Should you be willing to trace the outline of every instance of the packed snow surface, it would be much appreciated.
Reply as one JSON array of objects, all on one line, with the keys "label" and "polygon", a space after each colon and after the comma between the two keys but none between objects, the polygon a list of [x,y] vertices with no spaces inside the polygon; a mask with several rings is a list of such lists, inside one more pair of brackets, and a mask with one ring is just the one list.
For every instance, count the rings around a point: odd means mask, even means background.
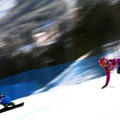
[{"label": "packed snow surface", "polygon": [[18,108],[2,113],[0,113],[0,119],[3,120],[41,120],[91,120],[120,120],[120,75],[115,72],[114,71],[111,75],[111,79],[110,83],[108,87],[104,89],[101,89],[105,82],[105,76],[97,79],[92,80],[76,85],[72,85],[66,86],[60,85],[46,92],[31,95],[14,101],[16,104],[24,101],[25,103],[23,107]]}]

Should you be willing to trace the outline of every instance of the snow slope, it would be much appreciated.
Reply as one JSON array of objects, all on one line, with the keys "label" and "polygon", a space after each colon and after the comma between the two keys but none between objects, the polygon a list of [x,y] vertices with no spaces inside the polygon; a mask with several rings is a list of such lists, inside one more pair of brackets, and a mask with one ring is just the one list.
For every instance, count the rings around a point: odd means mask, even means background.
[{"label": "snow slope", "polygon": [[111,76],[111,80],[109,85],[106,89],[101,89],[102,85],[104,85],[105,81],[105,77],[103,77],[86,82],[82,83],[82,84],[66,86],[58,86],[46,92],[41,93],[32,95],[27,97],[15,100],[14,102],[17,103],[25,101],[25,105],[23,107],[19,108],[3,113],[0,114],[0,119],[3,120],[31,120],[120,120],[120,98],[119,94],[120,90],[120,77],[117,73],[113,72]]}]

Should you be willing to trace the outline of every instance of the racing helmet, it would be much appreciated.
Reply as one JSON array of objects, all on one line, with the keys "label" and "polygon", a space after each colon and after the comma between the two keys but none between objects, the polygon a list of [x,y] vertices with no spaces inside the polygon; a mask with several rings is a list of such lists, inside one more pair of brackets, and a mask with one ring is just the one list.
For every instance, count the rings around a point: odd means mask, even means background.
[{"label": "racing helmet", "polygon": [[0,98],[6,97],[5,96],[5,94],[4,93],[0,93]]},{"label": "racing helmet", "polygon": [[106,67],[108,66],[107,62],[108,60],[106,58],[102,57],[98,59],[100,60],[98,61],[100,66],[105,67]]}]

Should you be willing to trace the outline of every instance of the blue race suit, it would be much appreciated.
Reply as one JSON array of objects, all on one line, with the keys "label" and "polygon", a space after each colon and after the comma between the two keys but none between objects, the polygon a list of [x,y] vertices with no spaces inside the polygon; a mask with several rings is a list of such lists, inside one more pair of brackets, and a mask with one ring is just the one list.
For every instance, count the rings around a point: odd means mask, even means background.
[{"label": "blue race suit", "polygon": [[10,105],[11,103],[11,98],[9,96],[5,96],[0,99],[0,104],[5,105],[6,104]]}]

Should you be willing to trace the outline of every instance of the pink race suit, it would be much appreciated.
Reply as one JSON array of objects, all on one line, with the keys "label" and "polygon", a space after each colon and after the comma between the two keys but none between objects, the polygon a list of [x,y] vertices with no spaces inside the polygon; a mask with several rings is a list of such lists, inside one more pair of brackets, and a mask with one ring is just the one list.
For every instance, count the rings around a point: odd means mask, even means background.
[{"label": "pink race suit", "polygon": [[116,68],[117,69],[117,73],[119,73],[120,67],[120,58],[116,59],[110,59],[107,61],[107,65],[109,66],[105,67],[106,77],[106,82],[104,86],[103,87],[103,88],[107,86],[109,84],[110,78],[110,71],[111,71]]}]

